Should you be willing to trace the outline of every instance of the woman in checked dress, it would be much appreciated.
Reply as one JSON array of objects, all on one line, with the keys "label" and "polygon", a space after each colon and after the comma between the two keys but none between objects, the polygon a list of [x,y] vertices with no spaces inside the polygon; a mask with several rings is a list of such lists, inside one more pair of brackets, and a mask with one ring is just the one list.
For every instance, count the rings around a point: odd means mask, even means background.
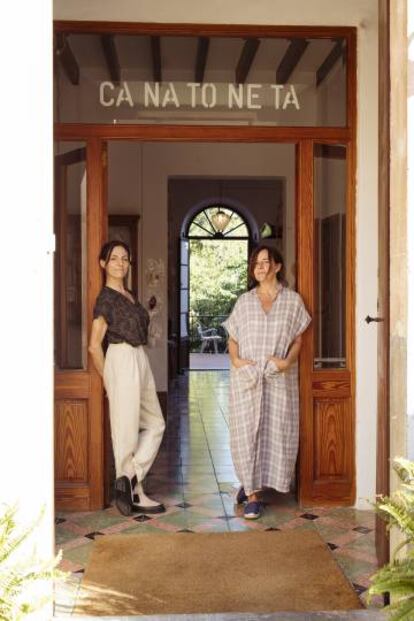
[{"label": "woman in checked dress", "polygon": [[261,516],[262,508],[258,494],[265,486],[281,492],[288,492],[294,472],[298,449],[299,429],[299,405],[297,361],[301,347],[302,337],[311,320],[300,295],[286,286],[283,275],[283,260],[276,249],[263,245],[253,251],[249,264],[249,275],[254,287],[239,297],[230,316],[223,324],[229,333],[229,353],[231,361],[230,392],[230,439],[232,456],[236,472],[242,486],[237,495],[237,502],[248,501],[244,508],[244,518],[255,519]]}]

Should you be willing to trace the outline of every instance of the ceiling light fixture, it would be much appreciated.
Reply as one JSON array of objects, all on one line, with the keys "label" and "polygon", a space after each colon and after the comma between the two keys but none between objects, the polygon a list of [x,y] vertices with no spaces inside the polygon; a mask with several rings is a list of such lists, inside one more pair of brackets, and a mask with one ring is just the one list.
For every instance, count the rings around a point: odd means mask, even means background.
[{"label": "ceiling light fixture", "polygon": [[218,207],[216,212],[211,217],[212,222],[216,230],[220,233],[222,233],[228,224],[230,220],[230,216],[219,207]]}]

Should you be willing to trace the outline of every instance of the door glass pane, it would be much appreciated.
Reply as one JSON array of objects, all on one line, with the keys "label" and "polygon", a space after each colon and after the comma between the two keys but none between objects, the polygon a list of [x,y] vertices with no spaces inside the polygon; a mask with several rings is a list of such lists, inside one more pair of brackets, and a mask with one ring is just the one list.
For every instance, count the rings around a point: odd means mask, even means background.
[{"label": "door glass pane", "polygon": [[345,338],[346,334],[346,206],[347,186],[346,169],[346,147],[342,145],[329,145],[317,144],[314,148],[314,202],[315,296],[314,333],[315,368],[344,368],[346,364]]},{"label": "door glass pane", "polygon": [[57,121],[71,123],[104,123],[217,124],[275,126],[333,126],[342,127],[346,125],[347,79],[347,40],[341,37],[238,37],[153,36],[126,34],[73,33],[69,31],[56,36],[55,116]]},{"label": "door glass pane", "polygon": [[55,143],[55,198],[54,227],[56,239],[55,269],[54,273],[55,295],[55,366],[60,369],[81,369],[86,368],[87,351],[85,322],[86,302],[86,184],[86,148],[84,143],[73,142]]}]

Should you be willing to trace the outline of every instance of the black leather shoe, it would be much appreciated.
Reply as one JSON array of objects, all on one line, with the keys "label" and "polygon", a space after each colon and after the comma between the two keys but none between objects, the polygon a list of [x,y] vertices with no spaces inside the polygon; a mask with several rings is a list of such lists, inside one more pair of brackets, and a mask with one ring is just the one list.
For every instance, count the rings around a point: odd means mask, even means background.
[{"label": "black leather shoe", "polygon": [[129,517],[133,512],[132,489],[131,484],[131,480],[127,476],[123,476],[116,479],[115,484],[115,502],[116,506],[122,515]]},{"label": "black leather shoe", "polygon": [[166,510],[165,506],[161,503],[151,506],[144,506],[139,504],[139,495],[134,493],[133,498],[133,510],[138,511],[145,514],[155,514],[164,513]]}]

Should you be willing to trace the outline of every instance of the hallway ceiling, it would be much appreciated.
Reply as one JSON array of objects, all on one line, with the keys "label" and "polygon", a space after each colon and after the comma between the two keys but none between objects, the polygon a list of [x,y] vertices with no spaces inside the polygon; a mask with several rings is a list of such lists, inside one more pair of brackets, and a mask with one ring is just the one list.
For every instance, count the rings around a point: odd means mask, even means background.
[{"label": "hallway ceiling", "polygon": [[274,83],[282,84],[290,82],[300,81],[300,75],[313,73],[316,86],[320,84],[339,61],[344,63],[346,58],[346,44],[344,39],[311,39],[212,37],[197,37],[77,34],[57,33],[55,41],[55,55],[59,67],[73,85],[77,85],[84,75],[96,79],[109,80],[115,83],[125,80],[162,82],[177,81],[183,82]]}]

